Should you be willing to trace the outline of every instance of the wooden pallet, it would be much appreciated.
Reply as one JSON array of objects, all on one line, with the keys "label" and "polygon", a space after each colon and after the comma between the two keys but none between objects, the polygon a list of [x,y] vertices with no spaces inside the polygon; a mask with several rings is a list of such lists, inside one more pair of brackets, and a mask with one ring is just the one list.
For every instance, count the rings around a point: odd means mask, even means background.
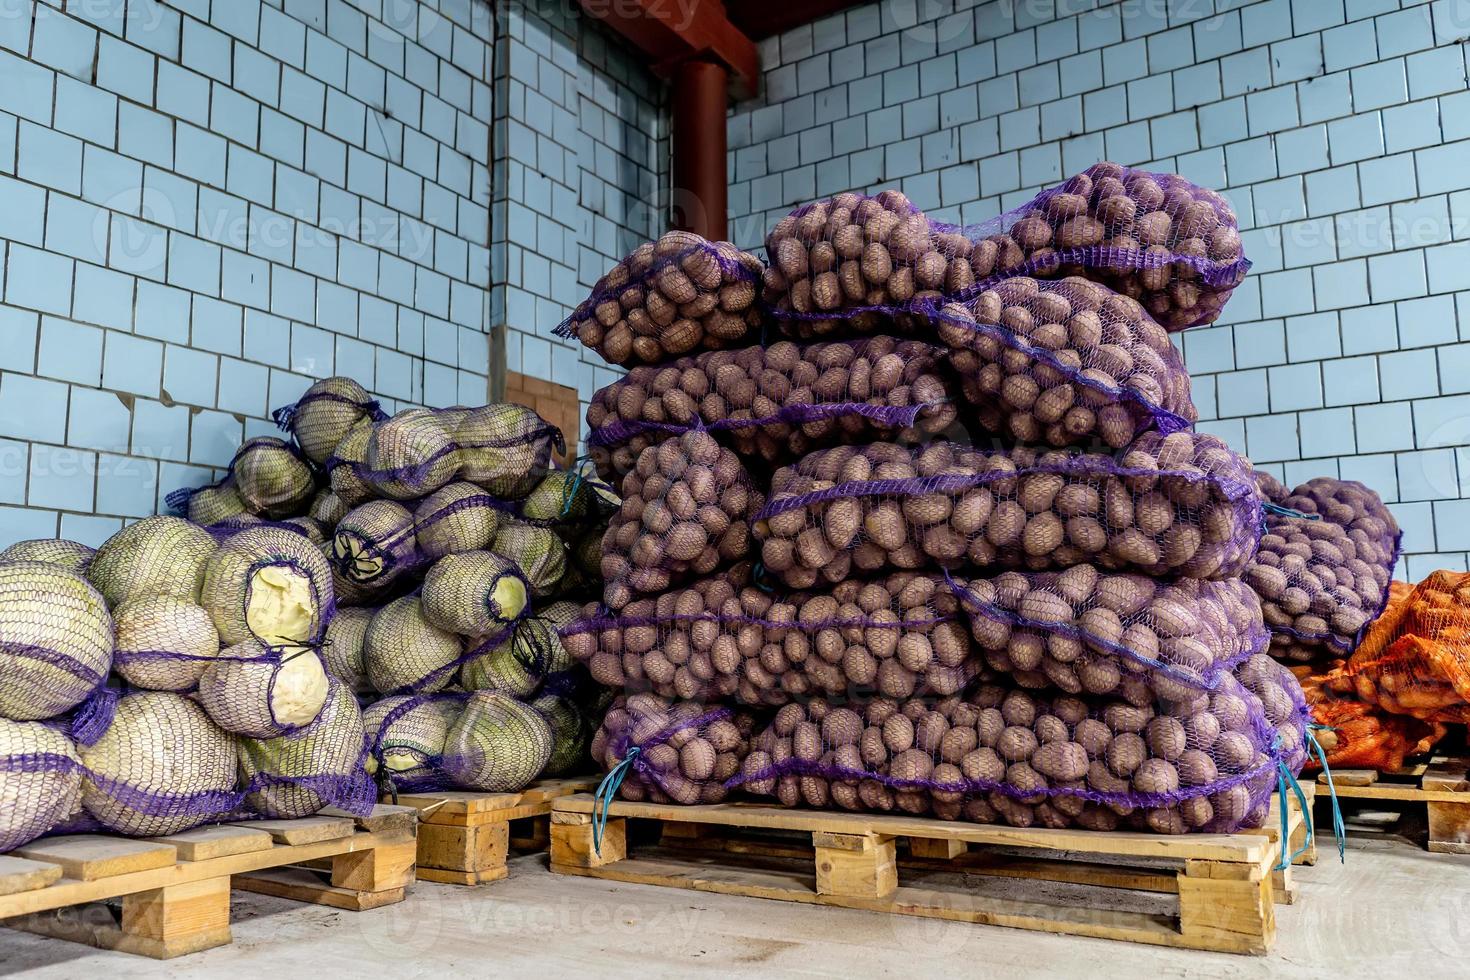
[{"label": "wooden pallet", "polygon": [[228,944],[231,887],[358,911],[402,901],[414,871],[416,812],[406,807],[379,807],[366,819],[333,812],[301,820],[263,821],[206,827],[167,837],[142,840],[97,834],[43,838],[0,857],[0,919],[6,927],[162,960]]},{"label": "wooden pallet", "polygon": [[[1435,756],[1430,761],[1413,763],[1397,771],[1382,773],[1372,770],[1333,770],[1333,783],[1339,799],[1422,803],[1426,804],[1428,819],[1428,851],[1443,853],[1470,854],[1470,759]],[[1325,776],[1318,776],[1319,783],[1325,782]]]},{"label": "wooden pallet", "polygon": [[[1171,946],[1239,953],[1265,954],[1274,941],[1273,871],[1280,845],[1270,833],[1166,836],[1132,833],[1021,829],[905,817],[802,810],[742,803],[683,807],[619,801],[611,805],[599,855],[593,847],[593,797],[584,794],[556,799],[551,813],[551,868],[553,872],[628,882]],[[663,834],[659,844],[637,846],[640,823],[657,821]],[[751,832],[758,840],[742,842],[731,830]],[[909,845],[902,858],[897,843],[905,838]],[[635,844],[630,856],[630,820]]]},{"label": "wooden pallet", "polygon": [[417,875],[420,880],[451,884],[478,885],[507,877],[507,860],[512,849],[543,852],[550,845],[549,817],[554,799],[595,789],[599,777],[590,776],[540,780],[519,793],[438,792],[421,794],[399,794],[398,804],[416,809],[419,815]]}]

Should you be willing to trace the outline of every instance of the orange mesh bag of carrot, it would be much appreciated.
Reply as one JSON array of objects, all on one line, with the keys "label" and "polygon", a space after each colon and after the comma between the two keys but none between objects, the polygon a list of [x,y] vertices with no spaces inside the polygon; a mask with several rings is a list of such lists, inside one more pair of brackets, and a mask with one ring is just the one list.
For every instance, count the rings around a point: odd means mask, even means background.
[{"label": "orange mesh bag of carrot", "polygon": [[[1392,771],[1402,767],[1406,758],[1427,751],[1445,735],[1445,726],[1402,715],[1394,715],[1355,698],[1353,681],[1343,673],[1344,660],[1332,660],[1323,665],[1300,665],[1290,668],[1299,680],[1318,729],[1315,733],[1330,766],[1334,768]],[[1320,761],[1314,756],[1308,756],[1307,769],[1320,768]]]},{"label": "orange mesh bag of carrot", "polygon": [[1460,723],[1470,721],[1470,573],[1435,571],[1399,602],[1393,602],[1373,624],[1342,670],[1349,680],[1358,699],[1387,711],[1431,722]]}]

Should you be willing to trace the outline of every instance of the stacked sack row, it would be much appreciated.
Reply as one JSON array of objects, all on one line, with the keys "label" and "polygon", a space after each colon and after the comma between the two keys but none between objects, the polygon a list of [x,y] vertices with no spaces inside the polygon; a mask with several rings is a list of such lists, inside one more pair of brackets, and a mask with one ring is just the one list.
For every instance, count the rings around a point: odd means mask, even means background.
[{"label": "stacked sack row", "polygon": [[[1189,379],[1167,332],[1212,321],[1247,269],[1234,216],[1221,197],[1179,178],[1102,163],[986,225],[961,228],[932,221],[899,193],[844,194],[800,208],[770,231],[762,290],[769,322],[699,350],[632,370],[593,398],[587,415],[596,465],[624,500],[603,541],[604,596],[561,632],[564,644],[603,684],[630,692],[610,708],[592,754],[619,777],[624,797],[713,803],[735,789],[795,804],[1027,825],[1137,828],[1160,832],[1227,831],[1261,822],[1280,775],[1299,772],[1305,758],[1307,713],[1298,681],[1270,656],[1260,600],[1244,579],[1262,534],[1262,500],[1251,465],[1215,438],[1193,432]],[[563,325],[572,334],[653,292],[667,264],[630,279],[626,262]]]},{"label": "stacked sack row", "polygon": [[222,534],[265,521],[299,528],[329,568],[338,607],[319,648],[326,671],[362,701],[368,772],[386,789],[516,791],[540,775],[558,775],[581,766],[600,712],[599,695],[555,639],[597,577],[602,526],[615,502],[601,483],[577,470],[553,468],[552,453],[565,450],[561,433],[527,407],[506,403],[471,408],[407,409],[387,417],[357,382],[336,376],[318,382],[275,416],[293,442],[263,436],[243,445],[220,484],[176,495],[171,502]]},{"label": "stacked sack row", "polygon": [[138,837],[174,833],[206,823],[252,817],[292,818],[310,815],[330,804],[364,814],[375,800],[364,766],[361,715],[349,690],[326,675],[315,653],[335,610],[330,570],[321,555],[297,530],[273,525],[247,528],[222,539],[180,517],[158,516],[129,525],[95,551],[75,542],[53,539],[20,542],[0,554],[0,853],[45,833],[105,830]]},{"label": "stacked sack row", "polygon": [[[418,764],[424,787],[485,784],[512,789],[549,767],[577,765],[596,725],[586,700],[594,696],[554,643],[556,615],[569,620],[577,605],[536,598],[580,589],[597,568],[595,554],[576,559],[557,531],[595,543],[591,483],[547,470],[557,432],[525,409],[506,405],[458,411],[459,442],[443,453],[433,434],[406,424],[415,414],[383,419],[358,385],[339,377],[318,383],[283,417],[298,443],[256,438],[241,446],[221,483],[171,498],[189,517],[157,516],[130,525],[95,550],[63,540],[22,541],[0,554],[0,853],[48,832],[98,830],[150,837],[225,819],[303,817],[330,805],[364,814],[378,798],[378,783]],[[367,681],[370,667],[385,691],[436,692],[418,714],[392,712],[407,696],[380,702]],[[394,534],[373,537],[337,491],[396,520]],[[337,448],[364,431],[369,438],[360,462],[350,462]],[[517,501],[484,504],[488,487]],[[420,488],[442,494],[433,503],[410,496]],[[407,501],[367,500],[380,489]],[[490,434],[468,439],[473,420]]]}]

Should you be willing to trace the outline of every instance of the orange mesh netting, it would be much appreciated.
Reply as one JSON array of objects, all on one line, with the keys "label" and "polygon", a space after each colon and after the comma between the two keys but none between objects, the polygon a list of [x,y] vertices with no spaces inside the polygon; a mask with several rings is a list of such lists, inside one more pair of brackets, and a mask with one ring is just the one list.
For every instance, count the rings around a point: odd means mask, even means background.
[{"label": "orange mesh netting", "polygon": [[[1301,683],[1316,724],[1322,727],[1315,734],[1331,767],[1389,771],[1401,768],[1406,758],[1427,751],[1445,735],[1445,726],[1406,716],[1390,714],[1373,705],[1357,700],[1352,679],[1343,672],[1344,660],[1334,660],[1319,666],[1299,665],[1291,669]],[[1316,756],[1309,756],[1307,768],[1319,768],[1320,764]]]},{"label": "orange mesh netting", "polygon": [[1389,606],[1371,627],[1342,670],[1358,699],[1389,712],[1432,722],[1464,723],[1470,720],[1470,574],[1438,570],[1405,594],[1400,583],[1395,583]]}]

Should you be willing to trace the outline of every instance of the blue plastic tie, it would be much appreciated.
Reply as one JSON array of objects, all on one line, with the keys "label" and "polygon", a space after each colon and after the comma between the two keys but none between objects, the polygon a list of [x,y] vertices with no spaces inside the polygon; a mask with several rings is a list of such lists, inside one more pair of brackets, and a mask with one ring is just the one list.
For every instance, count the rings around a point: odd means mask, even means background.
[{"label": "blue plastic tie", "polygon": [[1313,723],[1309,725],[1306,734],[1321,763],[1331,802],[1332,818],[1332,829],[1337,845],[1341,862],[1345,864],[1345,843],[1346,831],[1339,800],[1335,791],[1335,786],[1325,750],[1313,733],[1313,730],[1327,730],[1332,727]]},{"label": "blue plastic tie", "polygon": [[1311,514],[1290,508],[1284,507],[1271,502],[1263,502],[1263,509],[1268,513],[1279,516],[1290,517],[1314,521],[1322,520],[1321,514]]},{"label": "blue plastic tie", "polygon": [[[1304,793],[1295,775],[1292,774],[1283,761],[1278,760],[1278,782],[1280,826],[1281,859],[1275,870],[1285,870],[1301,855],[1309,849],[1314,838],[1314,831],[1311,812],[1307,804]],[[1303,846],[1288,855],[1286,848],[1289,846],[1289,834],[1287,800],[1287,791],[1288,783],[1294,793],[1304,817],[1306,834]]]},{"label": "blue plastic tie", "polygon": [[757,560],[752,567],[752,584],[762,591],[768,594],[772,594],[776,591],[774,586],[770,584],[766,577],[767,573],[763,561]]},{"label": "blue plastic tie", "polygon": [[626,756],[603,778],[594,794],[594,807],[592,817],[594,852],[600,856],[600,846],[608,816],[608,808],[616,797],[629,769],[640,752],[639,747],[635,746],[630,748]]},{"label": "blue plastic tie", "polygon": [[580,468],[573,470],[574,479],[570,485],[570,489],[564,486],[564,498],[560,516],[566,517],[570,512],[577,495],[585,479]]}]

